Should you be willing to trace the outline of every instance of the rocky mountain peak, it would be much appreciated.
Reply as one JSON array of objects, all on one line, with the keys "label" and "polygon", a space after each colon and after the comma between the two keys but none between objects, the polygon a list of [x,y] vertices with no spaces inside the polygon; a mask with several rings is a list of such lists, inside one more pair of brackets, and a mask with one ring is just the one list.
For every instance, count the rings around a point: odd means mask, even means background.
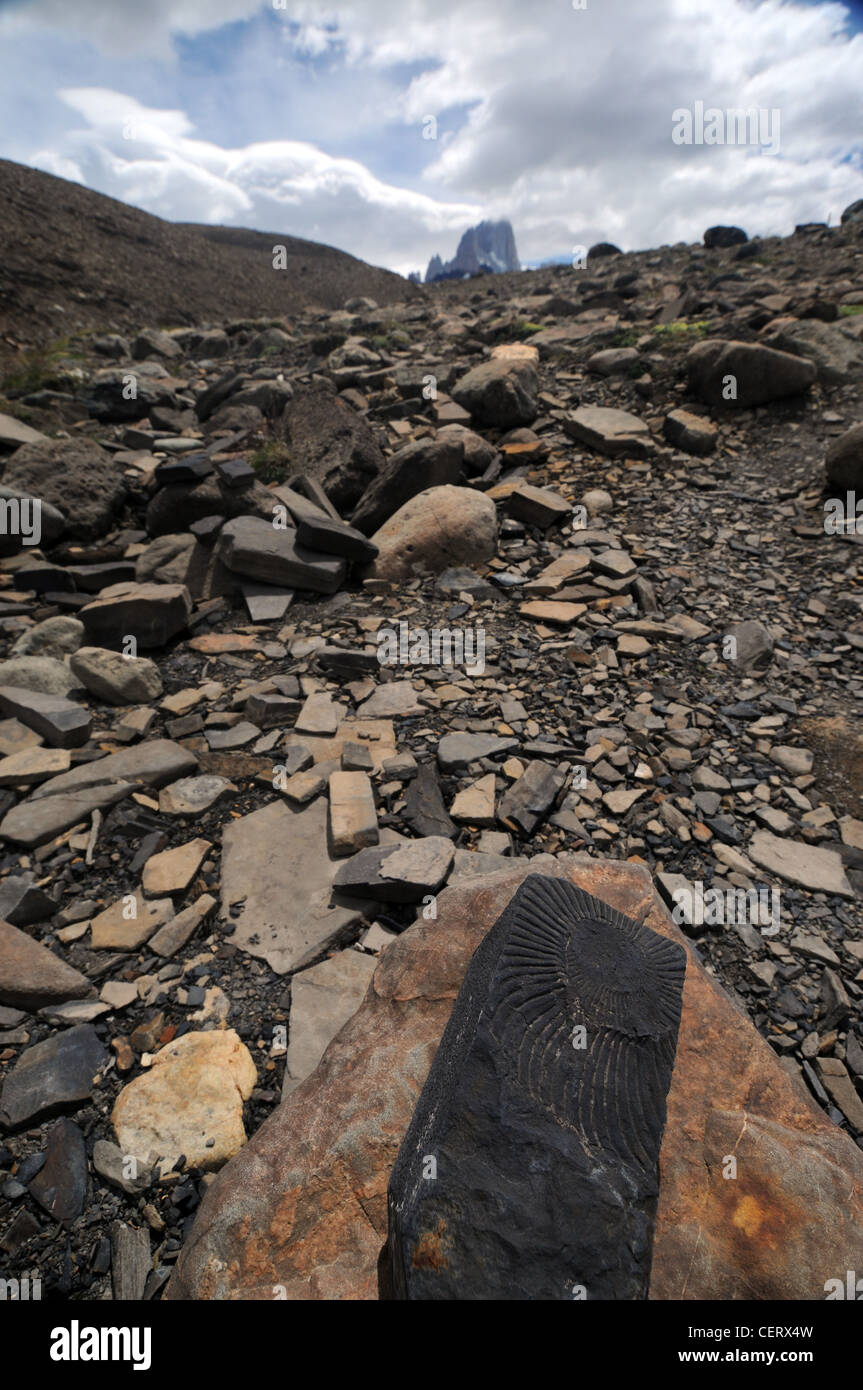
[{"label": "rocky mountain peak", "polygon": [[484,221],[466,231],[461,238],[455,257],[444,264],[439,255],[432,256],[426,273],[426,283],[447,279],[463,279],[479,273],[501,273],[520,270],[520,266],[513,229],[508,220]]}]

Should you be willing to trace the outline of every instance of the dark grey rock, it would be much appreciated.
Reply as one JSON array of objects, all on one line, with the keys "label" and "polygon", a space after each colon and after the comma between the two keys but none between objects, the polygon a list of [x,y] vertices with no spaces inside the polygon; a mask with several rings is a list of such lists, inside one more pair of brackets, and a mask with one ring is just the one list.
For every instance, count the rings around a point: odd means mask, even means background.
[{"label": "dark grey rock", "polygon": [[748,243],[748,235],[744,230],[738,227],[717,225],[707,229],[704,234],[703,239],[704,245],[709,249],[724,249]]},{"label": "dark grey rock", "polygon": [[86,1202],[88,1182],[88,1167],[84,1136],[78,1125],[68,1118],[61,1118],[48,1131],[45,1163],[29,1186],[30,1194],[57,1223],[67,1224],[82,1214]]},{"label": "dark grey rock", "polygon": [[566,771],[545,762],[537,760],[529,763],[523,775],[512,784],[501,800],[498,810],[498,820],[511,831],[525,838],[532,836],[556,801],[566,782]]},{"label": "dark grey rock", "polygon": [[435,767],[431,762],[421,764],[405,793],[404,819],[418,835],[455,838],[458,828],[451,819],[444,802]]},{"label": "dark grey rock", "polygon": [[228,522],[222,529],[217,548],[219,559],[230,570],[264,582],[326,593],[334,593],[345,579],[346,567],[344,559],[322,555],[298,545],[295,530],[278,528],[258,517],[240,517]]},{"label": "dark grey rock", "polygon": [[28,1048],[20,1057],[5,1081],[0,1099],[0,1122],[10,1128],[17,1128],[77,1107],[90,1098],[95,1075],[107,1061],[107,1055],[92,1025],[86,1024],[70,1028]]},{"label": "dark grey rock", "polygon": [[371,563],[379,554],[378,548],[361,532],[353,527],[326,517],[308,514],[297,523],[297,539],[300,544],[312,550],[340,556],[360,564]]},{"label": "dark grey rock", "polygon": [[22,927],[43,921],[57,911],[57,902],[34,883],[32,875],[13,875],[0,882],[0,918],[17,927]]},{"label": "dark grey rock", "polygon": [[458,483],[462,477],[464,449],[461,439],[440,436],[436,439],[426,438],[411,442],[395,452],[381,467],[376,477],[367,489],[351,517],[351,525],[366,536],[372,535],[405,503],[422,492],[432,487]]},{"label": "dark grey rock", "polygon": [[389,1181],[389,1238],[381,1276],[381,1296],[409,1300],[630,1300],[647,1298],[659,1180],[658,1161],[680,1021],[685,954],[681,948],[568,883],[533,875],[528,877],[473,957]]},{"label": "dark grey rock", "polygon": [[63,697],[7,685],[0,687],[0,708],[4,715],[14,717],[43,737],[50,747],[70,749],[80,747],[88,741],[92,725],[92,717],[86,709]]}]

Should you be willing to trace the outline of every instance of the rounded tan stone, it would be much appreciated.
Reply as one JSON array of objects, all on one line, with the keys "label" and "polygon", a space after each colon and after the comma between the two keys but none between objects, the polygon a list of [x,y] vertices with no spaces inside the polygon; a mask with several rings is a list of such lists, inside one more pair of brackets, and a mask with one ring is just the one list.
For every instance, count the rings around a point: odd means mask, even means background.
[{"label": "rounded tan stone", "polygon": [[169,1172],[181,1155],[185,1155],[187,1167],[208,1171],[216,1170],[246,1143],[242,1108],[256,1084],[257,1074],[251,1054],[233,1029],[188,1033],[163,1047],[154,1057],[151,1069],[127,1084],[113,1105],[112,1122],[121,1151],[151,1166],[157,1162],[163,1174]]},{"label": "rounded tan stone", "polygon": [[375,534],[372,539],[379,551],[378,557],[366,572],[367,577],[392,581],[406,580],[421,572],[440,573],[451,567],[464,564],[473,565],[486,561],[494,555],[497,543],[497,516],[493,501],[484,494],[473,489],[446,485],[429,489],[408,500]]}]

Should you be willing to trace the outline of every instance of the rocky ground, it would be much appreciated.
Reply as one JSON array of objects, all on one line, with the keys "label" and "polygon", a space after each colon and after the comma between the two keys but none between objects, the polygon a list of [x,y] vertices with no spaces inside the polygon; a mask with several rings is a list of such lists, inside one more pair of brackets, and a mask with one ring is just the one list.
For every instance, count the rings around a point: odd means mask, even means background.
[{"label": "rocky ground", "polygon": [[[76,338],[43,382],[5,385],[0,423],[6,526],[0,577],[0,1086],[0,1273],[41,1278],[45,1298],[161,1297],[212,1177],[305,1078],[362,1000],[381,952],[419,916],[432,921],[441,887],[535,855],[577,852],[645,865],[672,906],[681,885],[779,892],[776,921],[685,921],[703,960],[830,1118],[863,1146],[863,1056],[859,1016],[863,970],[863,744],[857,723],[863,686],[860,535],[825,528],[825,501],[863,484],[863,229],[852,217],[840,228],[804,227],[788,238],[592,256],[586,265],[440,284],[382,308],[366,298],[291,316]],[[484,661],[437,663],[429,646],[443,629]],[[41,501],[39,546],[24,529],[28,498]]]}]

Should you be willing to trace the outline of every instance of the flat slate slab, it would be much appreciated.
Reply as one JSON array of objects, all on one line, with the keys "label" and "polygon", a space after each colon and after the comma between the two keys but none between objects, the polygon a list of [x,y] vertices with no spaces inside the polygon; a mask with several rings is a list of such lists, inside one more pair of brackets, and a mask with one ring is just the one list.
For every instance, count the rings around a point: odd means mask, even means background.
[{"label": "flat slate slab", "polygon": [[336,886],[346,893],[383,902],[417,903],[428,894],[436,894],[445,881],[453,864],[454,850],[451,840],[440,836],[429,836],[415,840],[405,840],[393,845],[365,848],[343,863],[335,879]]},{"label": "flat slate slab", "polygon": [[581,407],[562,420],[564,432],[575,440],[611,457],[626,454],[641,457],[651,437],[647,424],[638,417],[620,409],[590,405]]},{"label": "flat slate slab", "polygon": [[71,1000],[80,1000],[94,993],[92,982],[39,942],[8,922],[0,920],[0,1003],[32,1011],[45,1006]]},{"label": "flat slate slab", "polygon": [[571,884],[535,875],[527,877],[472,959],[392,1173],[388,1193],[389,1234],[381,1293],[400,1299],[503,1300],[641,1299],[647,1297],[659,1180],[658,1163],[680,1020],[686,955],[682,948]]},{"label": "flat slate slab", "polygon": [[218,544],[218,555],[223,564],[232,571],[270,584],[331,594],[339,588],[346,575],[346,563],[343,558],[326,555],[300,546],[295,530],[277,528],[272,523],[258,517],[242,516],[230,521],[222,528]]},{"label": "flat slate slab", "polygon": [[5,1081],[0,1099],[0,1121],[11,1129],[76,1108],[90,1097],[95,1075],[107,1060],[107,1054],[93,1027],[84,1023],[54,1035],[24,1051]]},{"label": "flat slate slab", "polygon": [[327,802],[321,798],[300,811],[276,801],[224,827],[222,839],[221,915],[237,924],[231,942],[251,954],[265,959],[278,974],[295,971],[317,958],[362,918],[363,906],[337,899],[333,905],[333,884],[340,864],[327,854]]},{"label": "flat slate slab", "polygon": [[82,764],[39,785],[33,792],[31,801],[76,793],[117,781],[135,782],[145,786],[159,788],[196,771],[198,763],[195,755],[175,742],[165,739],[153,739],[96,760]]},{"label": "flat slate slab", "polygon": [[13,807],[0,822],[0,838],[5,838],[29,848],[45,843],[80,821],[86,821],[95,809],[104,810],[138,790],[137,785],[131,782],[121,781],[116,783],[87,787],[39,800],[32,798]]},{"label": "flat slate slab", "polygon": [[748,844],[748,854],[754,863],[788,881],[798,884],[811,891],[835,894],[849,898],[856,897],[855,891],[847,877],[840,854],[830,848],[784,839],[765,830],[757,830]]},{"label": "flat slate slab", "polygon": [[0,687],[0,711],[7,716],[14,717],[43,737],[50,747],[65,749],[80,747],[88,741],[92,724],[92,717],[86,709],[62,696],[42,693],[37,691],[7,685]]}]

